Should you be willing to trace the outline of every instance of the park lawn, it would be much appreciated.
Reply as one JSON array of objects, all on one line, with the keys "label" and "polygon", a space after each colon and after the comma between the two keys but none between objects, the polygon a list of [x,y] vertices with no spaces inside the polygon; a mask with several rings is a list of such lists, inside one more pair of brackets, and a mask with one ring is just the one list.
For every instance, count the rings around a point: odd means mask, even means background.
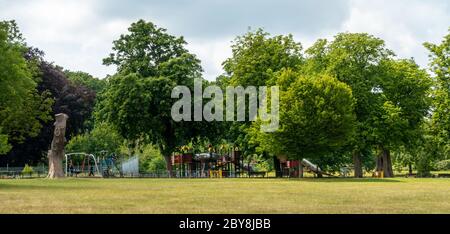
[{"label": "park lawn", "polygon": [[0,180],[0,213],[170,213],[193,213],[197,214],[214,213],[368,213],[450,213],[450,179],[416,179],[397,178],[393,179],[281,179],[86,179],[74,179],[52,180],[40,179]]}]

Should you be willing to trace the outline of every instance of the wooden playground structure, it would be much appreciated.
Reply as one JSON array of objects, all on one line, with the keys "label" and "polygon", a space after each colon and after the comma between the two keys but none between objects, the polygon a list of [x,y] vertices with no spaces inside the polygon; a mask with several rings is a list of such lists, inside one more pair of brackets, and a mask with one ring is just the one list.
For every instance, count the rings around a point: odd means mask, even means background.
[{"label": "wooden playground structure", "polygon": [[218,154],[213,152],[196,154],[191,153],[179,154],[174,154],[172,157],[172,167],[175,177],[182,178],[234,178],[248,176],[252,176],[253,171],[251,165],[245,165],[240,151],[233,151],[232,153]]}]

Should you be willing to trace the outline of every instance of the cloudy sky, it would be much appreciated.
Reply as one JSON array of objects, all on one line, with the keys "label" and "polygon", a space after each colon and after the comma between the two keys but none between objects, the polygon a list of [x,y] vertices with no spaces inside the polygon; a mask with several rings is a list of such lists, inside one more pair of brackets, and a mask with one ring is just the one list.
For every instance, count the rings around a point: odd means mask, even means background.
[{"label": "cloudy sky", "polygon": [[102,65],[102,59],[111,52],[112,43],[120,34],[125,33],[131,23],[141,18],[153,22],[161,27],[167,28],[169,33],[179,36],[183,35],[189,44],[188,48],[202,60],[205,78],[213,79],[222,73],[221,64],[231,54],[230,43],[235,36],[245,33],[248,29],[261,27],[272,34],[292,34],[306,48],[319,38],[332,38],[337,32],[367,32],[384,39],[389,47],[395,51],[399,57],[407,58],[414,57],[420,65],[426,66],[428,62],[427,53],[421,44],[426,41],[440,42],[450,26],[450,1],[446,0],[280,0],[249,0],[245,1],[225,0],[152,0],[147,1],[131,0],[125,1],[109,0],[0,0],[0,20],[16,19],[29,44],[45,51],[47,60],[72,70],[82,70],[101,78],[114,73],[115,68]]}]

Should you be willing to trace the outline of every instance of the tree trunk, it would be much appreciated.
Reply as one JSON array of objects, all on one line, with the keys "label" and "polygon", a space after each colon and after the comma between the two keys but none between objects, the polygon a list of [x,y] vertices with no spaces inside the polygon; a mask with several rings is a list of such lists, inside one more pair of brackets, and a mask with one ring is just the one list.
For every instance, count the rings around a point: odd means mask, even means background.
[{"label": "tree trunk", "polygon": [[383,149],[384,153],[383,154],[383,162],[384,176],[388,178],[394,177],[394,173],[393,172],[391,159],[390,150],[386,149]]},{"label": "tree trunk", "polygon": [[277,178],[281,178],[282,176],[282,171],[281,171],[282,169],[281,168],[280,161],[277,156],[275,156],[273,157],[274,161],[274,167],[276,175]]},{"label": "tree trunk", "polygon": [[353,154],[354,172],[354,177],[357,178],[363,178],[363,172],[362,165],[361,156],[359,151],[354,151]]},{"label": "tree trunk", "polygon": [[57,114],[55,117],[55,126],[53,139],[51,144],[51,148],[48,153],[49,165],[49,170],[47,178],[53,179],[60,178],[64,177],[64,173],[62,164],[65,152],[64,153],[65,138],[66,124],[68,117],[66,114]]},{"label": "tree trunk", "polygon": [[408,165],[409,172],[409,176],[412,176],[413,174],[412,164],[410,162]]},{"label": "tree trunk", "polygon": [[393,172],[391,158],[390,154],[390,150],[387,149],[382,146],[380,148],[380,154],[377,159],[377,167],[376,171],[378,172],[382,172],[384,173],[384,177],[389,178],[395,177]]},{"label": "tree trunk", "polygon": [[168,174],[168,175],[170,179],[173,175],[172,160],[170,155],[166,156],[168,155],[164,156],[166,163],[166,167]]}]

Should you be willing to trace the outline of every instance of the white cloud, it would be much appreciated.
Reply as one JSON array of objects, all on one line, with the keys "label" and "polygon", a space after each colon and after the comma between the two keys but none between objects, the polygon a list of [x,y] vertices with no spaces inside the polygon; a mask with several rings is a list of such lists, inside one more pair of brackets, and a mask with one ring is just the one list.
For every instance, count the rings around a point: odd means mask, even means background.
[{"label": "white cloud", "polygon": [[231,44],[232,38],[220,40],[212,40],[194,39],[190,40],[187,37],[186,39],[190,41],[188,47],[189,51],[195,53],[202,62],[202,66],[204,70],[204,75],[206,79],[210,80],[214,80],[219,75],[223,73],[222,66],[221,64],[228,58],[231,56]]},{"label": "white cloud", "polygon": [[386,41],[387,46],[395,51],[399,58],[409,58],[414,57],[416,61],[423,67],[427,66],[428,62],[427,52],[423,45],[424,42],[439,42],[447,32],[450,20],[449,7],[448,1],[431,1],[409,0],[399,0],[395,1],[389,0],[353,0],[351,4],[350,17],[343,23],[341,31],[358,32],[366,32],[374,35]]}]

